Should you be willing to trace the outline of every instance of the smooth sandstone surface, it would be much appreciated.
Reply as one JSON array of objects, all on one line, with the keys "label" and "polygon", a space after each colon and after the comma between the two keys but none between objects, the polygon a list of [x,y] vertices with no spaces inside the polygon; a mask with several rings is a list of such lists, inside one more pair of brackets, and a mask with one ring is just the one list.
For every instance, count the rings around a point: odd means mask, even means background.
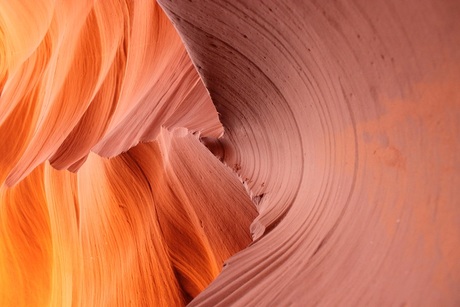
[{"label": "smooth sandstone surface", "polygon": [[460,147],[460,1],[173,1],[159,0],[179,32],[220,114],[226,133],[223,139],[225,163],[234,168],[257,198],[259,214],[251,227],[255,243],[230,259],[218,278],[192,302],[193,306],[248,305],[404,306],[460,305],[460,159],[458,154]]},{"label": "smooth sandstone surface", "polygon": [[155,1],[48,1],[22,2],[0,1],[0,237],[0,306],[182,306],[191,301],[218,275],[225,260],[251,243],[249,225],[258,214],[239,178],[201,143],[217,142],[224,131],[215,108],[174,27]]},{"label": "smooth sandstone surface", "polygon": [[0,0],[0,261],[0,306],[293,306],[460,306],[460,6],[459,0],[382,1],[247,0],[131,1],[17,1]]},{"label": "smooth sandstone surface", "polygon": [[92,153],[77,173],[56,170],[48,162],[41,165],[22,181],[11,188],[3,186],[0,190],[1,215],[0,244],[0,302],[2,306],[139,306],[182,306],[200,293],[218,274],[225,260],[249,244],[249,225],[256,215],[256,211],[237,177],[207,150],[194,135],[161,130],[158,141],[135,146],[127,152],[109,160]]},{"label": "smooth sandstone surface", "polygon": [[[206,136],[217,137],[224,133],[217,114],[207,92],[194,69],[179,37],[169,21],[155,1],[141,0],[136,2],[114,1],[79,1],[72,4],[66,1],[39,1],[42,6],[51,11],[47,20],[41,10],[16,3],[1,2],[0,15],[2,22],[1,40],[5,57],[0,76],[2,87],[0,99],[0,130],[3,140],[0,175],[0,181],[12,186],[21,180],[37,166],[48,159],[55,168],[76,171],[84,162],[90,150],[104,157],[113,157],[142,142],[154,141],[161,128],[185,127]],[[23,35],[22,29],[41,18],[48,31],[27,30],[38,37],[38,42],[33,35]],[[16,49],[29,51],[28,58],[22,59]]]}]

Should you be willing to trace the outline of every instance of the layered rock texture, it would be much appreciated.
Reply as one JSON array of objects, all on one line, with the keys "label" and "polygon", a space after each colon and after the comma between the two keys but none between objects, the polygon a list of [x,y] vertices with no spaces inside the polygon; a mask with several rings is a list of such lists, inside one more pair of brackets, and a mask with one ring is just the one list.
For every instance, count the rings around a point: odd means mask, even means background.
[{"label": "layered rock texture", "polygon": [[223,1],[55,1],[13,2],[0,0],[0,195],[0,306],[182,306],[397,306],[460,306],[460,21],[460,1],[355,1]]}]

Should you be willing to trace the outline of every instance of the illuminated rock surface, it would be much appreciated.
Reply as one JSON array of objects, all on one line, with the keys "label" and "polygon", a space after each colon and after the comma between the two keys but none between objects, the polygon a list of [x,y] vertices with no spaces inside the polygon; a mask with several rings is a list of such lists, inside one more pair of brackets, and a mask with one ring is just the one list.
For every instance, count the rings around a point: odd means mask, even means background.
[{"label": "illuminated rock surface", "polygon": [[[37,32],[37,39],[18,39],[22,26],[31,26],[23,20],[40,20],[42,12],[34,9],[32,13],[21,6],[11,8],[6,3],[2,5],[2,17],[6,24],[2,30],[6,65],[0,77],[4,86],[0,100],[0,131],[4,141],[0,179],[6,178],[7,185],[13,185],[41,163],[48,159],[55,168],[77,170],[91,150],[108,157],[117,155],[140,142],[155,140],[161,126],[168,127],[181,126],[217,138],[223,131],[214,108],[191,63],[179,38],[169,21],[154,2],[142,0],[131,4],[112,1],[80,1],[69,7],[64,0],[43,5],[54,13],[41,22],[49,25],[48,31]],[[18,57],[26,52],[19,53],[15,50],[28,50],[28,59]],[[9,20],[13,12],[22,15],[16,20]]]},{"label": "illuminated rock surface", "polygon": [[240,180],[200,142],[200,138],[216,142],[223,132],[216,110],[172,25],[154,1],[137,1],[128,3],[79,1],[69,6],[64,0],[55,4],[42,2],[30,7],[2,2],[0,7],[2,53],[0,111],[0,130],[2,141],[0,162],[0,306],[173,306],[184,305],[197,295],[218,275],[225,260],[251,243],[249,227],[257,212]]},{"label": "illuminated rock surface", "polygon": [[0,183],[0,306],[125,306],[174,306],[189,303],[194,306],[313,305],[336,306],[456,306],[460,304],[460,62],[460,1],[385,1],[159,1],[166,14],[152,1],[80,1],[70,6],[64,1],[38,1],[32,6],[0,2]]}]

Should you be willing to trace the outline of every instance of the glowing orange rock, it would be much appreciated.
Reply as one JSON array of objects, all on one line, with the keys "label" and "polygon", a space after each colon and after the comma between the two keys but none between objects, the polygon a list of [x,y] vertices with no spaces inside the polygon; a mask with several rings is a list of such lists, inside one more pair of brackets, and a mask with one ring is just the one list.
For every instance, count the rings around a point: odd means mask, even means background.
[{"label": "glowing orange rock", "polygon": [[[1,78],[3,87],[0,99],[0,134],[5,137],[0,163],[1,167],[0,182],[6,179],[7,185],[13,185],[48,158],[55,168],[76,171],[84,161],[91,150],[109,158],[127,150],[138,143],[154,140],[162,126],[169,128],[177,126],[200,132],[205,136],[218,137],[223,131],[213,104],[193,67],[175,30],[155,2],[142,0],[134,3],[98,1],[81,1],[71,6],[64,1],[59,1],[55,4],[43,4],[47,15],[39,9],[29,16],[14,18],[14,12],[30,11],[21,5],[15,7],[5,6],[2,25],[4,53],[12,58],[6,57]],[[37,37],[18,40],[18,31],[32,31]],[[35,25],[26,23],[42,19],[43,24],[35,32],[29,29]],[[27,57],[18,57],[27,51]],[[22,51],[19,55],[15,55],[17,49]]]},{"label": "glowing orange rock", "polygon": [[63,0],[55,3],[37,2],[33,8],[20,4],[1,3],[0,22],[2,66],[0,70],[0,133],[2,140],[0,165],[0,306],[64,306],[129,305],[178,306],[188,302],[200,292],[218,275],[224,260],[250,244],[249,224],[255,218],[256,210],[236,175],[211,154],[199,140],[199,136],[214,139],[222,135],[223,129],[214,106],[172,25],[153,1],[122,2],[104,1],[82,1],[71,5]]},{"label": "glowing orange rock", "polygon": [[154,1],[43,1],[33,4],[0,2],[0,138],[0,306],[182,305],[191,301],[191,306],[306,305],[439,305],[454,306],[460,303],[460,206],[460,155],[460,92],[460,6],[453,0],[325,2],[311,1],[159,1],[182,37],[193,64],[173,26]]},{"label": "glowing orange rock", "polygon": [[2,306],[59,305],[124,305],[128,304],[164,306],[183,305],[197,295],[217,276],[225,260],[246,246],[250,241],[248,229],[256,211],[238,179],[199,142],[198,138],[184,130],[171,134],[163,129],[158,142],[141,144],[110,160],[91,154],[77,174],[56,170],[47,163],[39,167],[13,188],[3,187],[0,193],[1,212],[0,247],[0,302]]}]

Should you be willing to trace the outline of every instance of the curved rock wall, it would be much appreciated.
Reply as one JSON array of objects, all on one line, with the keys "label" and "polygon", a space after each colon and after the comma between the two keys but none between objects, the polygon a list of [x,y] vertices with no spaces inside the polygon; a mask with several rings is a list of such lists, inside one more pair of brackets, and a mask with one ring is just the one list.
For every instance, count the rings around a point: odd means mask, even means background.
[{"label": "curved rock wall", "polygon": [[340,306],[456,306],[460,304],[460,138],[460,2],[454,0],[384,1],[252,1],[248,0],[132,1],[83,1],[75,2],[40,0],[32,4],[0,1],[0,216],[0,306],[181,306],[189,303],[193,306]]},{"label": "curved rock wall", "polygon": [[282,1],[225,1],[173,2],[159,0],[177,28],[219,112],[225,129],[225,162],[236,169],[258,201],[259,215],[251,226],[254,244],[229,260],[221,274],[191,305],[348,305],[455,305],[459,303],[460,269],[459,235],[460,231],[460,160],[458,155],[460,126],[460,29],[458,1]]}]

